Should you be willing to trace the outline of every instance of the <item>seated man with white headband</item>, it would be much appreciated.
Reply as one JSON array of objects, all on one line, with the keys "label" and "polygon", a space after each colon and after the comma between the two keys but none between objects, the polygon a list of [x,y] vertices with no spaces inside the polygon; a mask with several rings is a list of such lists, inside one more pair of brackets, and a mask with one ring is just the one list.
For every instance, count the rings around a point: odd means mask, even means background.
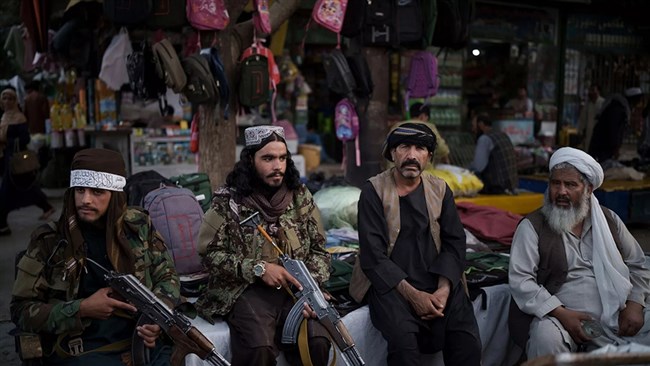
[{"label": "seated man with white headband", "polygon": [[[162,238],[155,230],[147,213],[137,209],[127,208],[124,188],[126,174],[124,160],[118,152],[102,149],[86,149],[78,152],[73,159],[71,166],[70,188],[65,192],[62,212],[58,222],[41,226],[33,232],[26,253],[20,260],[12,294],[11,315],[19,330],[38,334],[43,348],[43,365],[118,365],[131,364],[132,342],[135,348],[143,345],[150,348],[151,365],[168,365],[172,347],[157,340],[162,332],[158,325],[146,324],[136,327],[135,306],[116,299],[103,278],[106,270],[132,274],[172,308],[178,302],[180,295],[179,279]],[[134,329],[140,337],[133,337]]]},{"label": "seated man with white headband", "polygon": [[609,343],[618,345],[633,342],[650,345],[650,313],[646,310],[650,295],[650,271],[644,267],[645,256],[638,243],[615,213],[599,204],[592,192],[603,183],[603,171],[599,163],[586,153],[572,148],[561,148],[551,156],[549,185],[542,208],[530,214],[520,222],[513,239],[509,272],[509,284],[515,305],[510,308],[510,329],[514,342],[525,348],[529,359],[545,355],[586,350]]}]

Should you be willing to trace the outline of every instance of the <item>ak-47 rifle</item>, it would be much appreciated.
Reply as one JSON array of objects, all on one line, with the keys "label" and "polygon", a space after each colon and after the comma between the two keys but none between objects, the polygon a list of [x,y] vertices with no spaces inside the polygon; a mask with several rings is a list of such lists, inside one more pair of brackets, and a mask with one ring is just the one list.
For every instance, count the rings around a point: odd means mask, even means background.
[{"label": "ak-47 rifle", "polygon": [[340,350],[347,366],[360,366],[365,364],[358,351],[353,340],[335,308],[326,300],[318,285],[302,261],[289,258],[277,245],[262,226],[259,217],[259,212],[257,212],[239,223],[242,225],[254,226],[271,245],[278,251],[280,260],[285,269],[302,284],[302,290],[293,292],[297,300],[295,304],[290,311],[284,324],[281,342],[285,344],[295,344],[298,336],[300,325],[304,318],[302,311],[304,302],[308,303],[317,316],[318,320],[329,333],[333,341]]},{"label": "ak-47 rifle", "polygon": [[[149,289],[145,286],[134,276],[130,274],[122,274],[107,270],[95,262],[91,260],[96,265],[105,270],[104,276],[109,286],[127,301],[136,307],[141,314],[155,323],[173,340],[175,346],[170,361],[172,366],[179,366],[184,365],[185,356],[190,353],[196,354],[200,358],[216,366],[230,366],[229,362],[220,354],[216,350],[211,341],[193,325],[187,317],[179,312],[171,309],[164,303]],[[134,362],[139,363],[138,359],[134,356]]]}]

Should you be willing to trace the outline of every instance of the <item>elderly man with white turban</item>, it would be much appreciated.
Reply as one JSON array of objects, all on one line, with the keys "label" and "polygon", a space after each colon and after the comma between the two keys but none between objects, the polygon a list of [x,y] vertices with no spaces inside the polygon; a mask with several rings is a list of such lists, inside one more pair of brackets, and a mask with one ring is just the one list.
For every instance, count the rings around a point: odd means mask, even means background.
[{"label": "elderly man with white turban", "polygon": [[645,310],[650,298],[650,271],[644,266],[645,256],[638,243],[615,213],[599,204],[592,192],[603,183],[603,169],[589,154],[573,148],[561,148],[551,156],[549,185],[542,208],[530,214],[519,224],[513,239],[509,272],[509,284],[514,301],[510,310],[510,331],[516,343],[525,348],[529,359],[545,355],[580,351],[609,343],[622,344],[633,342],[650,344],[650,312]]}]

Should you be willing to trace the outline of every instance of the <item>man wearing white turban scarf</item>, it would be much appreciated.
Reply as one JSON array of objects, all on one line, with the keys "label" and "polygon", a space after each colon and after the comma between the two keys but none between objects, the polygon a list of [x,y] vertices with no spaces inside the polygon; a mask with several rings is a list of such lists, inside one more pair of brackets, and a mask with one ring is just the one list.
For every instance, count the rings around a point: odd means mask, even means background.
[{"label": "man wearing white turban scarf", "polygon": [[[552,155],[549,163],[550,175],[544,206],[521,221],[514,235],[509,272],[509,280],[512,296],[520,312],[510,311],[510,327],[516,342],[525,347],[529,359],[545,355],[572,352],[609,343],[618,345],[633,342],[650,345],[650,312],[645,310],[650,300],[650,271],[644,266],[645,256],[640,246],[616,214],[600,205],[593,193],[603,182],[603,171],[599,163],[582,151],[571,148],[561,148]],[[515,328],[530,324],[527,334],[515,334]],[[589,330],[602,328],[604,335],[595,337]]]}]

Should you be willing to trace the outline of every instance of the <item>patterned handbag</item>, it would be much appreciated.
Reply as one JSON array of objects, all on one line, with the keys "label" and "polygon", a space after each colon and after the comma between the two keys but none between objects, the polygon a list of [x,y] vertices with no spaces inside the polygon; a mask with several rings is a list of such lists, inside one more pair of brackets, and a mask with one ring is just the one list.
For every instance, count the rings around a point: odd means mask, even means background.
[{"label": "patterned handbag", "polygon": [[27,149],[19,152],[19,140],[16,138],[14,146],[15,146],[13,155],[11,156],[10,165],[12,175],[19,175],[36,171],[40,168],[38,157],[36,153],[32,151]]}]

